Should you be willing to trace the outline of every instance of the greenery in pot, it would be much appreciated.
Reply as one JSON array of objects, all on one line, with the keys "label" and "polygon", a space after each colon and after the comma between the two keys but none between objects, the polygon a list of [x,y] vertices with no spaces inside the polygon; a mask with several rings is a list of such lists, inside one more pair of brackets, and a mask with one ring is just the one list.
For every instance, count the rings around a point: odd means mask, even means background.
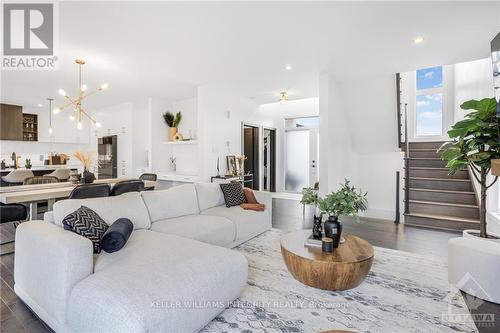
[{"label": "greenery in pot", "polygon": [[318,191],[310,187],[303,189],[302,198],[300,202],[301,204],[306,205],[312,205],[317,206],[319,197],[318,195]]},{"label": "greenery in pot", "polygon": [[357,189],[353,186],[350,185],[350,181],[346,179],[339,189],[335,192],[328,194],[323,198],[318,198],[318,206],[320,211],[336,219],[341,215],[346,216],[353,216],[358,222],[359,220],[358,212],[367,210],[367,192],[362,193],[361,189]]},{"label": "greenery in pot", "polygon": [[164,120],[168,127],[175,128],[176,128],[179,126],[181,119],[182,121],[182,116],[181,112],[177,112],[175,115],[170,112],[167,112],[163,114],[163,116]]},{"label": "greenery in pot", "polygon": [[25,166],[27,169],[31,169],[32,165],[31,163],[31,159],[30,158],[26,158],[25,161]]},{"label": "greenery in pot", "polygon": [[496,100],[493,98],[487,98],[480,100],[470,100],[463,103],[460,107],[465,110],[474,110],[466,115],[464,119],[454,124],[448,134],[452,141],[444,143],[439,149],[442,159],[446,161],[451,175],[455,174],[458,170],[463,170],[469,167],[473,176],[477,180],[481,187],[480,195],[481,199],[480,208],[480,237],[487,238],[486,223],[486,206],[487,190],[499,179],[496,176],[488,185],[487,176],[491,168],[491,160],[500,158],[500,143],[498,139],[498,133],[499,129],[498,120],[496,116]]}]

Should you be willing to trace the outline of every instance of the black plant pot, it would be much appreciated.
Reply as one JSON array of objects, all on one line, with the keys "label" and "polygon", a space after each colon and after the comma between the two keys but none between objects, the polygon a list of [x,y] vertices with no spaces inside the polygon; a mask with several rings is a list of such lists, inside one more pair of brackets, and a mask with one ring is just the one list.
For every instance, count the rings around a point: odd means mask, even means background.
[{"label": "black plant pot", "polygon": [[325,237],[328,237],[333,239],[333,247],[336,248],[339,246],[342,232],[342,225],[341,221],[338,220],[338,217],[332,216],[331,216],[325,221],[324,225],[324,229]]},{"label": "black plant pot", "polygon": [[86,170],[82,173],[81,182],[84,183],[93,183],[96,178],[95,179],[95,174],[90,172]]}]

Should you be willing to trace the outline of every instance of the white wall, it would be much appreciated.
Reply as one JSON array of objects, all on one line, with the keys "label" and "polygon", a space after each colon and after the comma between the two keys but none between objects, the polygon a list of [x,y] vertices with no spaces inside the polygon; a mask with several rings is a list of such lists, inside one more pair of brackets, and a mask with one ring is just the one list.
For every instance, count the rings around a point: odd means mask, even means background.
[{"label": "white wall", "polygon": [[345,101],[341,93],[340,86],[333,76],[325,74],[320,77],[319,81],[320,87],[319,91],[320,137],[320,154],[321,158],[320,175],[320,191],[322,195],[337,189],[339,184],[343,182],[346,177],[356,184],[356,165],[354,160],[355,156],[353,153],[351,127],[347,115],[348,111],[345,107]]},{"label": "white wall", "polygon": [[[346,178],[352,181],[354,185],[368,192],[368,210],[364,215],[372,217],[394,219],[395,203],[396,171],[402,171],[403,158],[397,146],[397,121],[395,87],[395,75],[389,75],[370,77],[366,77],[356,80],[337,82],[334,77],[325,74],[320,77],[320,154],[322,158],[320,172],[320,189],[323,194],[337,189],[339,184]],[[326,189],[323,184],[328,184]]]},{"label": "white wall", "polygon": [[198,112],[198,133],[200,144],[200,157],[199,161],[200,169],[200,181],[210,181],[210,177],[216,175],[216,168],[217,158],[220,158],[220,171],[222,175],[226,172],[226,155],[232,154],[234,155],[241,154],[241,121],[245,122],[258,123],[259,120],[256,114],[257,104],[249,98],[242,92],[236,90],[230,86],[216,85],[203,85],[198,87],[197,100],[198,104],[197,108]]},{"label": "white wall", "polygon": [[463,119],[464,115],[470,111],[461,110],[460,105],[464,102],[471,99],[477,99],[490,98],[494,96],[493,72],[491,58],[487,58],[474,61],[457,64],[453,65],[454,73],[454,78],[453,87],[455,92],[454,105],[455,112],[454,117],[455,122]]}]

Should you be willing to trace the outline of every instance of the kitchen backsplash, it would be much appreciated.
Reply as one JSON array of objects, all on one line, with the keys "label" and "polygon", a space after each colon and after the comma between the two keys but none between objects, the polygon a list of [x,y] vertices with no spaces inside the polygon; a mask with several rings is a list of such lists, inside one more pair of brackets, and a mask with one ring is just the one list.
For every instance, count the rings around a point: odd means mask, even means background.
[{"label": "kitchen backsplash", "polygon": [[0,140],[0,160],[4,158],[7,164],[8,165],[12,164],[11,155],[14,152],[21,157],[21,166],[24,166],[25,160],[26,158],[30,158],[33,166],[43,165],[45,160],[50,152],[61,154],[65,154],[71,157],[68,164],[77,164],[81,163],[72,157],[73,153],[78,150],[89,151],[89,144],[60,143],[30,142]]}]

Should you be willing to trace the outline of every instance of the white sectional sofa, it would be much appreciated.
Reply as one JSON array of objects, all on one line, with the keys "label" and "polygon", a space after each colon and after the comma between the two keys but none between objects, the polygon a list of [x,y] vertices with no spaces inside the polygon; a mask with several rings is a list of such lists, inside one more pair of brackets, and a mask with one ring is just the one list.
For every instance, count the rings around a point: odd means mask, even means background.
[{"label": "white sectional sofa", "polygon": [[[45,220],[22,223],[16,231],[15,277],[15,292],[36,314],[57,332],[196,332],[202,328],[224,309],[224,305],[238,297],[246,283],[248,266],[245,257],[235,251],[229,249],[271,228],[271,194],[257,191],[256,198],[267,206],[264,212],[244,210],[239,207],[226,208],[219,184],[198,183],[178,186],[167,190],[128,193],[115,197],[58,201],[52,212],[46,213]],[[62,228],[62,218],[83,205],[93,209],[109,224],[122,217],[128,217],[134,224],[134,230],[124,248],[117,252],[93,254],[91,241]]]}]

